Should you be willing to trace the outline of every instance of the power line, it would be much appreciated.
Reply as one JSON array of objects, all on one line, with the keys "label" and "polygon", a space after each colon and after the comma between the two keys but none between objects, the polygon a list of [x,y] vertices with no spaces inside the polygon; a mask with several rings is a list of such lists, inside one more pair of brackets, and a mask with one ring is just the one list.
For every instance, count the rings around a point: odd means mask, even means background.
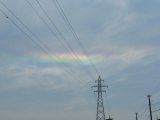
[{"label": "power line", "polygon": [[[52,29],[46,22],[44,19],[34,7],[30,2],[31,1],[27,0],[26,1],[34,11],[36,14],[40,19],[41,21],[42,19],[42,21],[47,27],[50,31],[52,33],[53,33],[60,42],[63,47],[65,47],[65,49],[67,49],[64,45],[62,41],[61,42],[61,38],[60,40],[57,35],[56,35]],[[74,71],[73,70],[73,72],[74,72]]]},{"label": "power line", "polygon": [[58,7],[57,8],[64,20],[69,29],[73,35],[75,39],[83,51],[86,56],[87,56],[90,63],[93,68],[98,75],[100,75],[100,73],[96,67],[93,63],[88,54],[86,50],[82,44],[79,38],[72,25],[70,21],[66,15],[59,2],[56,0],[55,1],[54,3],[54,0],[52,0],[54,4],[56,1],[56,5],[57,3],[56,7],[58,5]]},{"label": "power line", "polygon": [[159,109],[152,111],[152,113],[155,112],[160,111],[160,109]]},{"label": "power line", "polygon": [[[28,34],[20,27],[11,19],[9,18],[11,17],[8,17],[0,8],[0,11],[4,14],[6,18],[10,20],[18,29],[23,33],[35,44],[46,54],[47,54],[48,57],[52,58],[54,57],[50,56],[48,52],[42,47],[41,48],[41,44],[40,46],[36,41],[35,42],[33,38],[32,40],[32,37]],[[63,63],[56,61],[57,63],[66,67],[67,69],[67,66]],[[68,74],[73,75],[72,73],[74,72],[71,72],[65,69],[65,70]],[[87,86],[84,82],[80,81],[79,82],[85,86]],[[56,55],[54,56],[58,59]]]},{"label": "power line", "polygon": [[[89,71],[88,72],[88,68],[86,68],[84,64],[75,53],[71,46],[70,45],[65,38],[56,25],[54,20],[53,20],[42,6],[40,2],[37,0],[36,1],[43,12],[49,20],[55,29],[62,38],[62,40],[66,43],[67,47],[70,49],[73,54],[72,56],[78,59],[75,59],[79,61],[78,62],[82,63],[83,67],[83,68],[88,74],[86,75],[90,75],[88,76],[92,79],[90,80],[93,80],[93,78]],[[58,39],[62,42],[60,43],[64,43],[61,41],[61,39]]]},{"label": "power line", "polygon": [[[146,105],[143,112],[140,112],[140,114],[138,114],[138,118],[143,119],[145,119],[143,120],[147,119],[148,115],[148,107]],[[144,104],[144,101],[143,102]]]},{"label": "power line", "polygon": [[[37,42],[26,32],[19,26],[18,25],[15,21],[10,18],[2,9],[0,9],[1,13],[15,25],[19,30],[23,33],[36,45],[49,57],[53,59],[53,57],[48,53],[49,49],[45,44],[44,42],[43,44],[43,40],[42,42],[38,37],[38,36],[35,35],[22,21],[8,8],[5,4],[0,1],[1,4],[10,12],[11,12],[11,14],[15,17],[16,17],[17,20],[24,26],[25,26],[26,29],[31,33],[32,33],[32,36],[33,34],[35,38],[39,40],[41,44],[40,45],[38,42]],[[55,56],[57,60],[55,61],[60,65],[62,66],[66,66],[64,67],[68,68],[64,62],[60,62],[56,61],[59,60],[58,56],[56,54]],[[75,71],[71,71],[70,69],[70,71],[65,69],[66,72],[72,76],[74,75],[73,72]],[[47,49],[47,50],[42,47],[41,45],[42,43],[44,47],[45,46]],[[86,86],[84,83],[82,84]],[[82,83],[81,79],[80,82]]]},{"label": "power line", "polygon": [[[86,69],[87,74],[91,76],[91,80],[93,80],[94,79],[92,75],[91,74],[91,73],[88,68],[88,66],[87,68],[81,59],[79,59],[79,58],[75,53],[76,58],[78,58],[80,63],[83,65],[84,69],[85,71]],[[55,2],[55,5],[58,11],[62,17],[63,19],[63,15],[56,4]],[[88,59],[89,57],[89,56],[85,54],[90,63],[90,59]],[[53,0],[52,2],[54,3]],[[67,24],[66,26],[68,27]],[[64,20],[65,22],[65,19]],[[66,22],[65,23],[66,25]],[[68,30],[68,29],[67,28],[67,30]],[[73,52],[74,54],[74,51]]]},{"label": "power line", "polygon": [[[64,48],[67,49],[67,48],[63,42],[52,29],[45,20],[34,7],[28,0],[25,1],[29,4],[36,14],[42,21],[47,27],[50,31],[53,35],[54,33],[54,35],[59,41]],[[40,8],[42,9],[41,6]]]}]

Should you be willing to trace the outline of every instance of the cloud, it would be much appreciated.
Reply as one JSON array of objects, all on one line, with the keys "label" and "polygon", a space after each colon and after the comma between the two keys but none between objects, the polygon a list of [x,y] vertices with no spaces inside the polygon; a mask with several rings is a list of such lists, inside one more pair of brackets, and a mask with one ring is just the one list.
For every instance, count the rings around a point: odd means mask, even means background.
[{"label": "cloud", "polygon": [[[63,72],[63,70],[58,68],[52,67],[45,68],[41,68],[36,66],[27,66],[11,65],[12,66],[8,66],[8,68],[3,68],[3,71],[1,68],[1,77],[2,77],[1,81],[4,81],[5,84],[2,84],[2,85],[4,89],[7,88],[7,89],[12,88],[16,89],[21,88],[27,88],[41,86],[41,85],[50,88],[50,87],[56,89],[54,88],[58,88],[63,85],[58,85],[59,81],[58,83],[59,78],[55,79],[51,79],[54,78],[56,78],[56,76],[61,76]],[[8,85],[5,85],[6,84]]]},{"label": "cloud", "polygon": [[[93,63],[100,73],[101,77],[105,80],[105,84],[109,85],[110,93],[108,90],[108,94],[111,99],[111,106],[113,106],[114,119],[128,119],[136,110],[140,103],[139,102],[145,97],[146,93],[153,91],[153,95],[159,89],[154,87],[158,83],[159,75],[159,36],[159,1],[119,0],[83,0],[81,1],[69,0],[67,1],[59,1],[66,14],[69,18],[85,49],[88,53],[88,55],[93,57]],[[64,66],[61,60],[57,62],[50,60],[41,60],[39,56],[34,59],[33,57],[36,52],[45,54],[41,49],[30,40],[0,13],[0,62],[0,95],[2,96],[0,101],[1,107],[1,119],[7,120],[11,119],[35,119],[39,120],[44,119],[48,120],[53,118],[57,120],[66,119],[66,120],[73,119],[95,119],[96,107],[96,95],[94,96],[90,87],[93,85],[98,76],[93,67],[89,62],[84,65],[74,61],[68,62],[64,62]],[[63,53],[70,55],[72,52],[64,47],[56,38],[42,21],[42,20],[38,18],[33,10],[25,1],[18,0],[14,1],[5,0],[4,2],[46,45],[50,48],[49,53]],[[68,31],[62,18],[51,1],[47,1],[39,0],[47,12],[55,21],[55,23],[75,52],[81,55],[85,52],[80,47],[76,40],[74,40],[73,35]],[[21,24],[0,4],[1,9],[5,11],[16,23],[45,49],[47,49]],[[55,31],[55,29],[39,7],[36,2],[29,0],[51,28]],[[109,104],[104,98],[104,105]],[[62,41],[66,47],[67,47],[66,42]],[[107,114],[108,116],[108,107],[106,107]],[[155,99],[158,100],[158,94]]]}]

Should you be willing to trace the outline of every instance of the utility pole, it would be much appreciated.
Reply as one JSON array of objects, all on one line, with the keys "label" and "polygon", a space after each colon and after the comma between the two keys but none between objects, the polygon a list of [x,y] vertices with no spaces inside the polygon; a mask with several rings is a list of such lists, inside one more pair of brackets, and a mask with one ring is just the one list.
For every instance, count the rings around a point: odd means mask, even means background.
[{"label": "utility pole", "polygon": [[151,104],[151,100],[150,99],[151,95],[146,96],[148,97],[149,102],[149,106],[150,116],[150,120],[152,120],[152,113]]},{"label": "utility pole", "polygon": [[103,90],[102,87],[108,87],[106,85],[102,85],[102,81],[103,82],[105,81],[100,79],[102,78],[99,76],[98,80],[94,81],[97,82],[97,85],[91,87],[95,87],[98,89],[95,91],[93,91],[98,93],[97,102],[97,111],[96,120],[105,120],[105,116],[103,102],[102,93],[105,92],[107,92]]},{"label": "utility pole", "polygon": [[138,113],[136,111],[136,120],[138,120]]}]

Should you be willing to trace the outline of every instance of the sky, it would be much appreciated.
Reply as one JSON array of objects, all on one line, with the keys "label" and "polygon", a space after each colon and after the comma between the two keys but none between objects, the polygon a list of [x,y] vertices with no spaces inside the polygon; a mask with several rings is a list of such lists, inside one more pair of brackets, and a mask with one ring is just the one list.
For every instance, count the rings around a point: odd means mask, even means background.
[{"label": "sky", "polygon": [[[152,103],[152,112],[160,108],[160,86],[159,88],[160,80],[160,47],[160,13],[160,0],[57,0],[61,8],[57,4],[56,0],[0,0],[0,120],[75,120],[96,120],[97,98],[97,93],[92,92],[97,89],[90,87],[96,85],[95,81],[100,75],[104,85],[108,85],[108,88],[103,89],[107,91],[103,95],[103,100],[106,119],[109,115],[116,120],[135,120],[135,113],[138,112],[138,120],[149,120],[148,100],[147,95],[150,94]],[[153,119],[160,118],[160,111],[153,112]]]}]

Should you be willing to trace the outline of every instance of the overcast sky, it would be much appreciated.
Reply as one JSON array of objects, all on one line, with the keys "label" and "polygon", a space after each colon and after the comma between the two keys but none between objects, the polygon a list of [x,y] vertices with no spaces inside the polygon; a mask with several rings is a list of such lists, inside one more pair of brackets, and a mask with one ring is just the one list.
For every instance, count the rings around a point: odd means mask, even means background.
[{"label": "overcast sky", "polygon": [[[97,95],[92,92],[97,89],[92,89],[91,86],[96,84],[94,80],[98,79],[99,74],[104,81],[104,85],[108,85],[106,92],[103,96],[106,118],[110,115],[116,120],[134,120],[136,111],[139,115],[139,120],[149,120],[148,100],[147,95],[150,94],[152,95],[151,99],[153,104],[153,111],[160,108],[160,72],[160,19],[160,0],[58,0],[58,1],[74,30],[68,28],[66,20],[59,8],[55,0],[0,0],[0,120],[65,120],[96,120]],[[159,111],[152,114],[155,119],[160,116]],[[74,31],[79,38],[74,37]]]}]

